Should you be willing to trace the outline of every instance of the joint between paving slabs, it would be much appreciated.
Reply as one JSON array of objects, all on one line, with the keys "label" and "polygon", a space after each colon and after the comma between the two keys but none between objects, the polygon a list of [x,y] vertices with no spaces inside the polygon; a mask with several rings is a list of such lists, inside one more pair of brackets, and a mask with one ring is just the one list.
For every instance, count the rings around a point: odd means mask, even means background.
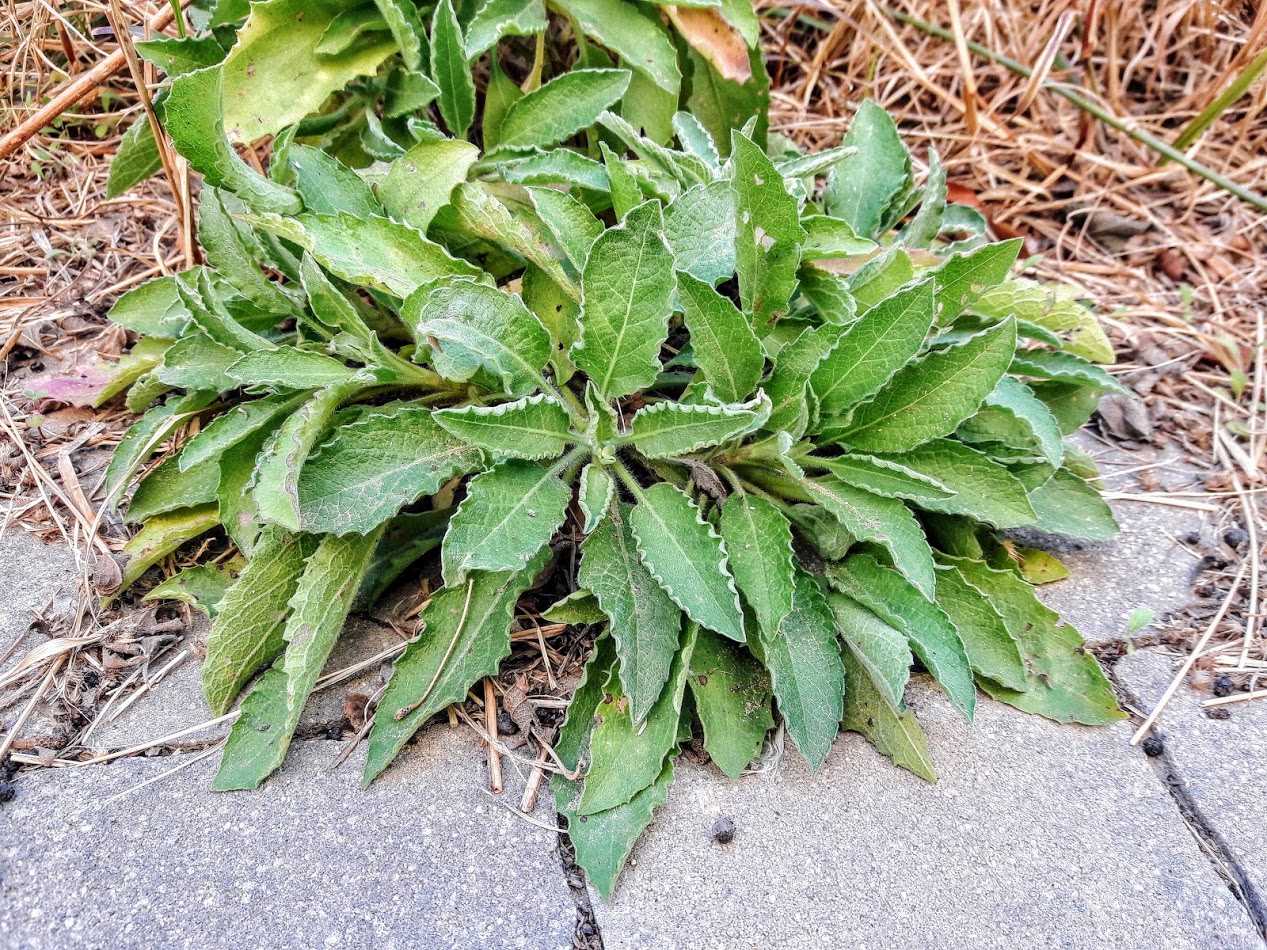
[{"label": "joint between paving slabs", "polygon": [[[1208,821],[1174,768],[1169,752],[1165,747],[1166,734],[1155,725],[1151,735],[1162,741],[1159,753],[1145,756],[1159,780],[1169,793],[1181,817],[1192,833],[1200,849],[1236,900],[1244,909],[1260,936],[1267,942],[1267,906],[1249,882],[1247,874],[1231,853],[1219,832]],[[1136,694],[1120,680],[1116,672],[1116,664],[1105,663],[1106,672],[1126,706],[1141,709],[1146,707]],[[1133,713],[1132,720],[1138,719]]]},{"label": "joint between paving slabs", "polygon": [[[604,944],[599,926],[595,917],[584,871],[576,863],[574,847],[565,832],[560,831],[557,840],[557,852],[567,887],[575,904],[576,914],[573,945],[576,950],[603,950]],[[562,827],[567,818],[560,813],[556,813],[556,824]]]}]

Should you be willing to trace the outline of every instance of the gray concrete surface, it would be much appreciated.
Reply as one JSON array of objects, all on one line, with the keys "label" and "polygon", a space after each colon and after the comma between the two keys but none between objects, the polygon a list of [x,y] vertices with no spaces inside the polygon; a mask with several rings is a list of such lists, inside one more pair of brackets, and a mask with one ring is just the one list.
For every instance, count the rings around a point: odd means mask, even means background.
[{"label": "gray concrete surface", "polygon": [[[210,721],[214,717],[201,692],[201,662],[193,654],[124,710],[118,718],[98,725],[89,738],[88,746],[95,749],[127,748]],[[350,692],[368,696],[376,691],[390,670],[391,661],[368,668],[354,678],[314,693],[306,706],[299,725],[299,735],[310,734],[344,718],[344,699]],[[326,672],[338,671],[376,655],[384,649],[400,642],[400,637],[390,627],[362,618],[353,618],[339,639],[326,666]],[[201,729],[179,741],[186,742],[214,739],[228,733],[228,723]],[[194,610],[195,624],[189,635],[191,646],[204,642],[209,626],[204,615]]]},{"label": "gray concrete surface", "polygon": [[72,609],[77,601],[77,572],[75,558],[69,547],[63,544],[45,544],[27,534],[20,527],[12,526],[0,538],[0,657],[10,654],[8,661],[0,663],[0,670],[5,669],[45,638],[41,634],[28,632],[32,622],[46,609],[50,618],[57,613]]},{"label": "gray concrete surface", "polygon": [[[1114,502],[1113,507],[1122,532],[1113,541],[1102,543],[1080,543],[1057,539],[1051,548],[1072,573],[1072,577],[1041,587],[1041,598],[1093,643],[1125,638],[1130,615],[1137,607],[1149,608],[1157,621],[1192,601],[1191,582],[1200,557],[1180,540],[1193,531],[1199,533],[1211,515],[1198,510],[1137,502]],[[1158,461],[1155,451],[1135,452],[1106,447],[1085,435],[1078,441],[1098,459],[1107,491],[1140,492],[1135,471],[1145,466],[1160,487],[1190,491],[1196,476],[1192,469],[1175,459]]]},{"label": "gray concrete surface", "polygon": [[[258,792],[213,795],[207,791],[217,757],[196,761],[193,754],[120,760],[112,765],[22,774],[17,798],[0,811],[0,945],[8,950],[62,948],[388,948],[570,948],[576,912],[555,852],[557,837],[514,816],[479,790],[486,783],[482,756],[468,733],[435,727],[368,791],[360,790],[358,761],[329,772],[337,743],[307,740],[293,746],[285,767]],[[548,823],[554,816],[543,803],[537,817]],[[518,802],[518,779],[511,769],[508,781]]]},{"label": "gray concrete surface", "polygon": [[[1165,761],[1196,811],[1199,820],[1240,876],[1249,900],[1260,920],[1267,921],[1267,702],[1256,700],[1222,707],[1230,713],[1228,720],[1207,718],[1199,702],[1210,697],[1183,685],[1162,712],[1154,734],[1164,742]],[[1118,662],[1115,673],[1145,711],[1153,709],[1177,671],[1176,659],[1155,651],[1141,651]]]},{"label": "gray concrete surface", "polygon": [[[1110,948],[1126,950],[1263,948],[1248,917],[1198,848],[1143,754],[1127,749],[1128,728],[1093,729],[1059,726],[990,701],[979,705],[975,727],[969,727],[944,699],[925,685],[909,696],[926,731],[940,780],[932,785],[894,767],[855,735],[839,739],[820,775],[810,777],[800,757],[788,750],[779,781],[754,774],[732,785],[715,769],[683,764],[665,806],[640,844],[609,905],[593,898],[607,950],[698,948],[882,946],[896,950],[946,948]],[[730,845],[712,844],[709,830],[720,815],[733,817],[738,832]]]}]

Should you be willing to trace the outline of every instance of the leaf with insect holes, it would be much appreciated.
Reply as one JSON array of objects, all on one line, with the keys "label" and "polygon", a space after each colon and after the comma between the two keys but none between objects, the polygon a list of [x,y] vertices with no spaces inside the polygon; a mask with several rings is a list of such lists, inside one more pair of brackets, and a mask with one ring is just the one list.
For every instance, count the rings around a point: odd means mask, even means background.
[{"label": "leaf with insect holes", "polygon": [[913,713],[908,710],[894,709],[872,679],[868,671],[852,652],[847,650],[843,657],[845,676],[845,698],[842,730],[860,733],[882,754],[899,766],[931,782],[937,778],[927,747],[927,741]]},{"label": "leaf with insect holes", "polygon": [[887,623],[905,634],[913,650],[960,711],[971,721],[975,708],[976,695],[966,650],[953,623],[932,599],[926,597],[895,571],[885,567],[868,555],[852,555],[845,561],[829,565],[827,577],[832,587],[870,610]]},{"label": "leaf with insect holes", "polygon": [[730,182],[717,179],[707,184],[696,184],[671,201],[664,211],[664,232],[666,240],[675,257],[677,270],[687,272],[699,280],[713,286],[731,276],[735,269],[735,239],[736,228],[734,196]]},{"label": "leaf with insect holes", "polygon": [[228,737],[212,789],[219,791],[255,788],[281,765],[304,706],[340,634],[358,588],[379,539],[379,533],[347,538],[325,536],[308,560],[287,607],[288,615],[283,634],[287,649],[277,663],[261,677],[245,701]]},{"label": "leaf with insect holes", "polygon": [[453,188],[466,180],[468,172],[479,156],[479,150],[470,143],[449,139],[419,143],[393,162],[377,190],[377,196],[392,217],[424,233],[439,210],[448,205]]},{"label": "leaf with insect holes", "polygon": [[967,515],[1000,528],[1011,528],[1034,523],[1035,515],[1024,486],[1002,466],[992,461],[980,451],[952,440],[938,439],[885,459],[933,480],[955,493],[950,498],[924,498],[916,501],[923,509],[948,514]]},{"label": "leaf with insect holes", "polygon": [[446,587],[460,586],[471,571],[502,571],[522,569],[546,545],[564,520],[572,494],[570,486],[560,478],[557,468],[521,459],[509,459],[474,477],[467,485],[467,495],[452,518],[442,546],[442,566]]},{"label": "leaf with insect holes", "polygon": [[704,520],[700,509],[683,491],[662,481],[644,490],[630,517],[633,533],[644,562],[651,573],[688,617],[704,626],[736,641],[744,642],[743,620],[737,591],[727,564],[726,547],[717,531]]},{"label": "leaf with insect holes", "polygon": [[692,654],[688,682],[703,729],[705,750],[728,777],[735,780],[760,752],[767,733],[774,725],[771,709],[771,685],[769,675],[744,647],[701,628]]},{"label": "leaf with insect holes", "polygon": [[596,724],[591,735],[589,747],[590,762],[577,808],[578,815],[590,816],[625,804],[656,781],[677,742],[687,676],[697,630],[694,624],[687,626],[682,638],[682,646],[674,654],[668,679],[662,692],[640,725],[634,722],[630,703],[614,673],[608,678],[603,695],[595,710]]},{"label": "leaf with insect holes", "polygon": [[717,398],[728,403],[740,402],[756,388],[764,368],[765,359],[759,342],[751,327],[733,303],[713,289],[709,284],[684,271],[678,271],[678,286],[684,317],[701,371]]},{"label": "leaf with insect holes", "polygon": [[760,333],[787,311],[795,285],[801,245],[807,235],[800,224],[796,199],[787,191],[783,179],[769,158],[748,138],[738,131],[733,138],[734,189],[736,217],[736,263],[741,301],[745,313],[749,315]]},{"label": "leaf with insect holes", "polygon": [[299,521],[305,531],[365,534],[426,494],[433,493],[450,478],[482,469],[485,460],[481,449],[443,429],[426,407],[399,403],[367,409],[356,420],[340,425],[304,464],[298,478]]},{"label": "leaf with insect holes", "polygon": [[843,145],[857,150],[842,158],[829,175],[824,197],[827,213],[848,222],[861,237],[875,237],[893,201],[905,189],[910,173],[910,155],[900,139],[893,119],[872,100],[866,99],[860,105],[843,140]]},{"label": "leaf with insect holes", "polygon": [[779,711],[798,749],[814,771],[821,767],[837,734],[842,710],[843,673],[836,629],[817,579],[797,568],[792,608],[776,631],[758,625],[754,651],[770,673]]},{"label": "leaf with insect holes", "polygon": [[1127,717],[1120,709],[1111,684],[1093,655],[1085,649],[1083,639],[1074,627],[1060,624],[1058,615],[1040,602],[1029,584],[1009,571],[997,571],[980,562],[946,557],[943,562],[958,571],[966,582],[998,610],[1008,631],[1019,645],[1025,665],[1027,689],[1021,693],[982,679],[980,685],[992,697],[1020,709],[1061,722],[1076,722],[1088,725],[1102,725]]},{"label": "leaf with insect holes", "polygon": [[218,615],[207,638],[207,652],[202,669],[203,692],[214,715],[224,714],[243,685],[259,668],[272,661],[285,646],[283,631],[286,624],[287,606],[309,557],[316,548],[318,539],[307,535],[294,536],[275,528],[266,528],[246,567],[220,603]]},{"label": "leaf with insect holes", "polygon": [[499,148],[554,146],[593,125],[601,114],[617,102],[629,86],[630,72],[622,69],[576,69],[556,77],[510,106],[500,127]]},{"label": "leaf with insect holes", "polygon": [[432,362],[437,372],[447,379],[459,382],[470,380],[481,367],[497,380],[506,394],[515,397],[534,394],[542,384],[541,372],[551,356],[551,340],[548,332],[517,296],[506,293],[492,286],[459,280],[446,285],[424,287],[405,301],[401,315],[419,343],[429,344]]},{"label": "leaf with insect holes", "polygon": [[795,582],[795,559],[793,551],[791,526],[784,515],[768,500],[758,495],[735,490],[722,505],[719,530],[727,547],[728,561],[743,599],[753,611],[760,627],[766,630],[777,630],[792,608]]},{"label": "leaf with insect holes", "polygon": [[866,451],[904,452],[932,439],[947,435],[973,414],[997,384],[1010,365],[1015,347],[1015,321],[1010,318],[997,326],[974,336],[962,343],[934,351],[899,370],[872,400],[859,406],[844,427],[835,433],[847,445]]},{"label": "leaf with insect holes", "polygon": [[811,377],[810,384],[819,403],[822,417],[827,423],[852,410],[858,402],[875,394],[918,353],[934,321],[933,286],[931,281],[925,280],[908,287],[883,300],[848,327],[837,344],[818,365]]},{"label": "leaf with insect holes", "polygon": [[630,704],[630,714],[635,725],[642,722],[661,693],[680,639],[682,623],[681,612],[641,561],[630,526],[631,508],[624,504],[610,517],[604,518],[583,542],[578,581],[585,588],[592,591],[608,620],[620,660],[620,681]]},{"label": "leaf with insect holes", "polygon": [[568,445],[577,439],[570,433],[568,412],[557,400],[545,394],[538,394],[496,406],[465,406],[435,411],[433,418],[448,432],[465,442],[479,447],[496,456],[534,460],[542,460],[559,456]]},{"label": "leaf with insect holes", "polygon": [[768,403],[763,394],[747,403],[722,405],[702,404],[692,405],[666,401],[638,409],[630,425],[629,438],[641,454],[653,459],[678,457],[731,440],[757,428],[768,418]]},{"label": "leaf with insect holes", "polygon": [[660,371],[659,350],[667,336],[672,297],[676,285],[672,255],[664,242],[662,216],[659,203],[650,200],[631,210],[619,226],[606,230],[592,246],[582,275],[581,336],[571,353],[576,364],[590,376],[604,400],[633,393],[652,384]]},{"label": "leaf with insect holes", "polygon": [[224,127],[234,143],[246,143],[276,133],[320,108],[329,96],[357,77],[374,75],[381,63],[397,49],[395,41],[379,33],[334,55],[319,55],[316,50],[332,21],[346,8],[340,0],[270,0],[251,4],[249,15],[222,67],[224,79]]},{"label": "leaf with insect holes", "polygon": [[462,31],[450,0],[442,0],[435,7],[431,27],[430,73],[440,90],[438,101],[439,111],[447,127],[455,137],[465,138],[474,116],[476,105],[475,85],[468,65]]},{"label": "leaf with insect holes", "polygon": [[474,572],[462,586],[436,591],[420,615],[421,633],[397,660],[371,729],[362,783],[367,786],[394,760],[406,743],[435,713],[464,698],[469,688],[483,677],[495,675],[502,660],[511,653],[510,630],[517,601],[547,561],[544,550],[523,571],[496,573]]},{"label": "leaf with insect holes", "polygon": [[799,483],[811,499],[832,514],[856,539],[878,543],[886,549],[898,570],[926,596],[933,596],[935,589],[932,554],[920,525],[902,502],[870,493],[852,486],[837,478],[803,479]]}]

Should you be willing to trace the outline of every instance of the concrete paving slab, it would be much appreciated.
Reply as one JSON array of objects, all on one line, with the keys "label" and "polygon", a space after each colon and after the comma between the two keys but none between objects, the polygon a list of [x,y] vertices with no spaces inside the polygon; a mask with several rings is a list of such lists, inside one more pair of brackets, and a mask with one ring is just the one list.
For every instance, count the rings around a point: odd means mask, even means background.
[{"label": "concrete paving slab", "polygon": [[[116,719],[96,726],[89,738],[88,747],[100,749],[127,748],[210,721],[214,717],[201,692],[201,661],[192,655],[135,701]],[[354,678],[314,693],[305,708],[298,729],[299,735],[308,735],[344,720],[344,699],[350,693],[373,694],[383,682],[392,665],[388,662],[371,667]],[[401,642],[399,635],[389,627],[357,616],[349,621],[326,666],[326,673],[342,670]],[[182,742],[199,742],[217,738],[227,733],[229,724],[218,724],[183,737]],[[204,641],[210,626],[203,614],[194,611],[195,624],[189,635],[190,642]]]},{"label": "concrete paving slab", "polygon": [[[986,700],[971,728],[926,684],[909,696],[927,733],[940,780],[932,785],[894,767],[855,735],[842,737],[817,777],[789,749],[778,781],[753,774],[732,785],[714,768],[682,764],[666,805],[638,846],[610,905],[592,896],[607,950],[736,947],[808,948],[873,945],[889,948],[1114,948],[1120,950],[1263,948],[1250,920],[1201,852],[1142,754],[1127,748],[1128,728],[1063,727]],[[720,816],[732,817],[738,831],[729,846],[711,843],[709,830]]]},{"label": "concrete paving slab", "polygon": [[[1164,741],[1165,761],[1200,821],[1239,875],[1249,903],[1261,924],[1267,925],[1267,822],[1264,818],[1264,805],[1267,801],[1267,702],[1251,701],[1222,707],[1231,717],[1227,719],[1210,719],[1199,703],[1209,697],[1181,685],[1163,713],[1153,733]],[[1131,692],[1143,711],[1152,711],[1176,673],[1176,659],[1152,650],[1121,658],[1115,669],[1117,680]]]},{"label": "concrete paving slab", "polygon": [[[557,836],[519,819],[480,791],[486,781],[482,755],[469,733],[434,727],[368,790],[360,790],[358,762],[328,771],[339,744],[320,741],[296,742],[283,769],[257,792],[214,794],[208,791],[216,756],[198,762],[193,754],[124,759],[110,765],[22,774],[17,798],[0,812],[0,945],[7,950],[85,948],[397,948],[569,948],[577,914],[556,853]],[[554,817],[543,803],[537,816],[548,824]]]},{"label": "concrete paving slab", "polygon": [[0,539],[0,658],[9,653],[9,659],[0,664],[0,671],[11,665],[45,638],[27,633],[31,624],[46,607],[50,617],[73,609],[77,598],[77,568],[73,552],[65,544],[44,544],[16,527],[9,527]]},{"label": "concrete paving slab", "polygon": [[[1140,502],[1114,502],[1113,507],[1122,532],[1110,542],[1084,543],[1055,539],[1049,547],[1072,572],[1072,577],[1040,587],[1040,597],[1093,643],[1124,639],[1130,616],[1135,608],[1149,608],[1157,621],[1192,602],[1192,578],[1200,560],[1180,540],[1192,532],[1200,532],[1210,515],[1199,510]],[[1155,451],[1130,452],[1094,444],[1084,435],[1083,446],[1094,451],[1101,466],[1107,490],[1139,493],[1134,472],[1144,466],[1161,466],[1144,470],[1154,473],[1159,488],[1186,489],[1196,480],[1195,470],[1174,458],[1159,457]],[[1142,628],[1135,636],[1148,632]]]}]

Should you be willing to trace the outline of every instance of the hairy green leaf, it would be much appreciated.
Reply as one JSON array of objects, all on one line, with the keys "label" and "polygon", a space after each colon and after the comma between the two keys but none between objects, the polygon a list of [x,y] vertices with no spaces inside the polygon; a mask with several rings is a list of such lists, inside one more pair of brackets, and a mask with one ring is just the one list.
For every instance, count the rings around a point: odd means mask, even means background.
[{"label": "hairy green leaf", "polygon": [[981,452],[951,440],[939,439],[892,456],[888,460],[934,480],[954,492],[952,497],[943,499],[925,498],[916,500],[921,507],[931,511],[972,516],[1000,528],[1009,528],[1032,524],[1035,519],[1034,511],[1021,483],[1003,467],[993,462]]},{"label": "hairy green leaf", "polygon": [[682,623],[679,609],[655,580],[640,559],[630,525],[631,508],[622,505],[613,517],[604,518],[583,542],[578,581],[586,589],[592,591],[607,618],[620,660],[620,681],[630,704],[630,716],[635,726],[644,720],[667,682],[673,657],[680,640]]},{"label": "hairy green leaf", "polygon": [[839,593],[831,593],[827,599],[841,636],[851,656],[866,672],[872,682],[892,709],[899,710],[904,707],[904,691],[909,680],[912,657],[907,638],[858,603]]},{"label": "hairy green leaf", "polygon": [[273,660],[285,646],[283,631],[286,625],[287,607],[308,558],[317,547],[317,539],[306,535],[293,536],[279,529],[269,528],[264,531],[249,561],[236,582],[225,594],[207,640],[207,653],[202,670],[203,693],[215,715],[225,714],[243,685],[259,668]]},{"label": "hairy green leaf", "polygon": [[1114,538],[1120,529],[1110,508],[1087,482],[1065,469],[1060,469],[1042,485],[1029,493],[1029,501],[1037,515],[1033,526],[1043,531],[1091,541],[1105,541]]},{"label": "hairy green leaf", "polygon": [[870,610],[887,623],[905,634],[913,650],[960,711],[971,721],[975,708],[976,699],[972,673],[965,648],[953,623],[932,599],[926,597],[898,573],[882,566],[868,555],[853,555],[846,562],[829,565],[828,578],[833,587]]},{"label": "hairy green leaf", "polygon": [[726,499],[721,511],[720,532],[727,548],[728,562],[744,600],[752,610],[761,629],[777,632],[793,605],[796,564],[792,546],[791,525],[770,501],[758,495],[736,491]]},{"label": "hairy green leaf", "polygon": [[667,336],[672,297],[676,286],[672,255],[664,242],[662,214],[658,202],[646,202],[628,212],[620,226],[606,230],[595,242],[587,258],[582,279],[581,338],[571,352],[576,365],[589,374],[604,399],[620,397],[651,385],[659,372],[659,348]]},{"label": "hairy green leaf", "polygon": [[465,442],[483,449],[494,455],[521,459],[542,460],[559,456],[575,438],[570,431],[567,411],[552,396],[538,394],[493,407],[467,406],[436,411],[433,418],[448,432]]},{"label": "hairy green leaf", "polygon": [[947,435],[974,413],[998,382],[1010,364],[1015,346],[1015,321],[1008,319],[997,326],[973,337],[963,343],[935,351],[901,369],[873,399],[857,408],[840,434],[840,440],[865,451],[904,452],[932,439]]},{"label": "hairy green leaf", "polygon": [[220,791],[254,788],[281,765],[304,706],[343,627],[355,595],[380,536],[376,534],[348,538],[324,537],[308,560],[287,607],[288,617],[283,633],[287,648],[275,667],[266,672],[243,703],[241,714],[230,731],[212,789]]},{"label": "hairy green leaf", "polygon": [[872,679],[870,673],[851,651],[846,651],[843,657],[845,676],[845,699],[842,729],[862,734],[882,754],[899,766],[931,782],[937,779],[928,751],[926,739],[913,713],[909,711],[896,709],[888,702],[883,692]]},{"label": "hairy green leaf", "polygon": [[810,383],[819,402],[823,420],[833,420],[847,412],[859,402],[873,395],[911,360],[919,350],[934,320],[933,286],[931,281],[925,280],[901,290],[872,308],[846,330],[839,342],[825,357],[811,376]]},{"label": "hairy green leaf", "polygon": [[741,643],[745,639],[739,598],[729,569],[724,542],[690,498],[678,488],[662,481],[644,490],[630,517],[632,529],[644,562],[650,572],[688,616],[705,627]]},{"label": "hairy green leaf", "polygon": [[1025,680],[1026,671],[1017,642],[1010,633],[994,606],[964,579],[963,575],[952,567],[938,566],[936,602],[954,624],[966,649],[972,669],[977,673],[1009,689],[1022,692],[1027,688]]},{"label": "hairy green leaf", "polygon": [[686,323],[695,351],[696,360],[714,394],[723,402],[734,403],[745,399],[758,385],[764,366],[764,356],[759,342],[751,327],[736,307],[707,283],[684,271],[678,271],[678,286]]},{"label": "hairy green leaf", "polygon": [[367,410],[354,420],[338,427],[302,467],[296,484],[301,524],[305,531],[365,534],[422,496],[435,492],[447,479],[481,469],[484,457],[481,449],[443,429],[425,407],[403,404],[392,404]]},{"label": "hairy green leaf", "polygon": [[506,394],[515,397],[533,394],[542,384],[541,372],[551,355],[550,335],[519,298],[488,285],[461,280],[447,285],[424,287],[404,302],[402,317],[420,342],[429,344],[435,369],[448,380],[469,381],[481,367],[496,379]]},{"label": "hairy green leaf", "polygon": [[717,405],[704,404],[692,405],[666,401],[642,408],[632,418],[629,438],[643,455],[655,459],[683,456],[703,448],[718,445],[760,426],[766,414],[762,411],[758,400],[743,404]]},{"label": "hairy green leaf", "polygon": [[839,728],[844,682],[836,629],[817,579],[797,568],[792,608],[776,631],[758,626],[754,650],[769,671],[780,713],[798,749],[813,769],[817,770],[826,759]]},{"label": "hairy green leaf", "polygon": [[800,246],[807,236],[800,224],[796,199],[787,191],[782,177],[761,149],[741,133],[735,133],[732,145],[736,223],[735,249],[740,295],[745,313],[751,317],[759,332],[786,313],[796,285],[796,272],[800,259]]},{"label": "hairy green leaf", "polygon": [[859,107],[841,144],[857,151],[842,158],[829,177],[824,199],[828,214],[846,220],[861,237],[874,237],[887,218],[890,206],[906,186],[910,173],[910,156],[900,139],[893,119],[871,99],[865,99]]},{"label": "hairy green leaf", "polygon": [[420,143],[392,163],[390,170],[378,188],[377,195],[390,215],[425,234],[435,214],[449,203],[452,190],[467,178],[468,171],[478,158],[480,152],[474,145],[458,140],[444,139],[439,141]]},{"label": "hairy green leaf", "polygon": [[466,497],[451,520],[442,548],[443,573],[446,586],[459,586],[471,571],[501,571],[522,569],[549,541],[564,519],[572,493],[570,487],[560,478],[556,467],[548,468],[536,462],[511,458],[474,477],[468,484]]},{"label": "hairy green leaf", "polygon": [[700,630],[692,653],[688,680],[697,713],[703,726],[705,750],[728,777],[736,779],[761,750],[766,734],[774,725],[771,709],[771,685],[768,673],[743,647],[706,630]]},{"label": "hairy green leaf", "polygon": [[449,130],[456,136],[462,138],[466,136],[475,113],[476,102],[474,82],[468,66],[462,31],[450,0],[442,0],[435,7],[432,22],[430,59],[431,77],[441,89],[438,104],[441,115]]},{"label": "hairy green leaf", "polygon": [[998,610],[1008,630],[1020,646],[1026,669],[1027,691],[1017,692],[983,679],[981,687],[994,698],[1028,712],[1035,713],[1057,721],[1099,725],[1123,719],[1112,687],[1093,655],[1085,650],[1082,638],[1073,626],[1060,624],[1058,615],[1039,602],[1030,585],[1010,571],[996,571],[982,563],[960,558],[946,558],[944,562],[956,568],[963,578]]},{"label": "hairy green leaf", "polygon": [[499,147],[552,146],[569,138],[593,124],[603,112],[617,102],[629,86],[630,73],[622,69],[577,69],[559,76],[510,105],[500,128]]},{"label": "hairy green leaf", "polygon": [[909,510],[898,500],[883,497],[854,487],[836,477],[816,480],[803,480],[801,484],[813,500],[820,504],[838,520],[856,539],[878,543],[886,549],[898,570],[927,597],[933,596],[935,591],[934,569],[932,554],[922,530]]}]

